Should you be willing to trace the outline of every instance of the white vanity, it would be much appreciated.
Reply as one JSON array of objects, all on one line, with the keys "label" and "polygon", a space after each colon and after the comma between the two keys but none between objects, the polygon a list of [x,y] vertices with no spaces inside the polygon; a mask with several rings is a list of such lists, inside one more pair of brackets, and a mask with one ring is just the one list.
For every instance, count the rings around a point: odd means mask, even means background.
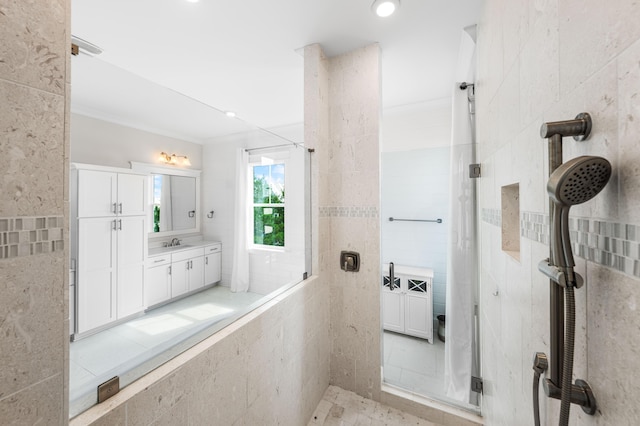
[{"label": "white vanity", "polygon": [[152,307],[201,290],[206,287],[219,282],[221,278],[221,242],[199,242],[171,247],[150,249],[147,265],[147,277],[145,289],[145,299],[147,307]]},{"label": "white vanity", "polygon": [[[133,316],[140,315],[147,309],[199,291],[221,281],[221,243],[199,240],[199,171],[142,165],[128,169],[73,163],[70,175],[70,244],[71,270],[76,272],[70,279],[71,326],[70,331],[74,339],[100,331]],[[173,182],[174,193],[164,192],[163,211],[174,213],[171,223],[180,224],[162,232],[154,231],[154,209],[157,219],[159,207],[154,207],[154,179],[159,173],[168,176],[177,176],[184,181],[192,180],[191,189]],[[191,236],[189,242],[170,247],[162,247],[162,240],[176,240],[184,234]]]},{"label": "white vanity", "polygon": [[389,264],[383,265],[382,282],[383,328],[387,330],[422,338],[433,344],[433,269],[399,265],[395,265],[393,283],[390,276]]}]

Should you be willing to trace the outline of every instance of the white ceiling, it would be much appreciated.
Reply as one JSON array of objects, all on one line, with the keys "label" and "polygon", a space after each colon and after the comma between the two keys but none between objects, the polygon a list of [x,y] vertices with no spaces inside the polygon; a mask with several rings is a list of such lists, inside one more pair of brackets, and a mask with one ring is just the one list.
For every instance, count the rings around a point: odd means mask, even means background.
[{"label": "white ceiling", "polygon": [[[373,0],[200,0],[197,4],[181,0],[72,0],[72,34],[101,47],[105,51],[95,59],[82,54],[72,59],[72,107],[73,111],[200,143],[254,125],[276,131],[303,121],[303,60],[299,49],[313,43],[320,43],[329,57],[375,42],[379,42],[382,50],[382,84],[384,109],[450,97],[458,65],[458,55],[463,28],[476,23],[483,0],[401,0],[401,8],[389,18],[379,18],[372,13],[370,7]],[[220,113],[226,110],[235,111],[241,120],[230,120]],[[302,136],[287,131],[286,137],[299,140]]]}]

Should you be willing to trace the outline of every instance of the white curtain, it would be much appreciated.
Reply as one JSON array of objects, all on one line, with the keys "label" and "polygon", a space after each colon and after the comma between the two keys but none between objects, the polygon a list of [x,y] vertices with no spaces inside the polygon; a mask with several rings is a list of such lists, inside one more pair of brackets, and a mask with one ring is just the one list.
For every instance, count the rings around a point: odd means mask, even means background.
[{"label": "white curtain", "polygon": [[244,148],[238,148],[236,156],[235,205],[234,245],[232,271],[230,286],[231,292],[244,292],[248,291],[250,282],[249,269],[248,237],[249,233],[249,217],[248,212],[250,196],[252,196],[252,189],[249,185],[248,166],[248,154]]},{"label": "white curtain", "polygon": [[475,229],[476,218],[475,207],[475,183],[469,176],[469,164],[474,163],[475,152],[473,131],[468,96],[472,94],[471,87],[465,90],[459,90],[460,83],[456,83],[453,90],[453,107],[451,153],[450,204],[449,239],[447,266],[447,278],[445,344],[445,388],[447,396],[464,403],[474,403],[475,395],[471,395],[470,388],[475,359],[474,355],[476,282]]},{"label": "white curtain", "polygon": [[169,231],[173,230],[172,223],[172,218],[173,214],[172,210],[171,193],[171,175],[162,175],[161,180],[160,212],[159,231]]}]

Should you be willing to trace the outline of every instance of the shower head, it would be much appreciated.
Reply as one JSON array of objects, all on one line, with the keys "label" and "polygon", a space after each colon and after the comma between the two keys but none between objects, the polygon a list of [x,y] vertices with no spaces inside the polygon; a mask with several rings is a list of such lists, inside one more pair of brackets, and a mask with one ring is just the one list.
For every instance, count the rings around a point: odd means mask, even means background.
[{"label": "shower head", "polygon": [[572,267],[575,267],[569,233],[569,210],[571,206],[583,203],[595,197],[606,185],[611,175],[611,164],[605,159],[600,157],[586,156],[581,156],[566,162],[560,166],[551,174],[547,186],[547,192],[555,205],[552,216],[552,229],[551,242],[552,260],[555,265],[565,268],[569,268],[573,277]]},{"label": "shower head", "polygon": [[608,181],[611,175],[611,164],[605,159],[600,157],[586,156],[581,156],[566,162],[559,167],[551,174],[547,187],[548,194],[556,204],[563,206],[570,206],[583,203],[595,197],[604,187]]}]

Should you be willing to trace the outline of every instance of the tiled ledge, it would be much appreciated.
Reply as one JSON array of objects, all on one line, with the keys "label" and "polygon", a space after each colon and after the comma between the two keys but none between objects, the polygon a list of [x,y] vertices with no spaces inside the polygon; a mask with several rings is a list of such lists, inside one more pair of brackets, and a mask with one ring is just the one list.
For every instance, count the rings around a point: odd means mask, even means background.
[{"label": "tiled ledge", "polygon": [[[640,277],[640,226],[600,220],[591,218],[572,217],[568,220],[573,250],[575,255],[598,264],[609,267],[635,277]],[[532,212],[521,212],[520,227],[522,237],[545,244],[549,245],[549,218],[547,214]],[[482,209],[482,221],[500,227],[500,211],[496,209]]]},{"label": "tiled ledge", "polygon": [[63,228],[64,230],[64,220],[63,216],[43,216],[41,217],[22,217],[0,218],[0,259],[6,259],[60,251],[64,250]]}]

